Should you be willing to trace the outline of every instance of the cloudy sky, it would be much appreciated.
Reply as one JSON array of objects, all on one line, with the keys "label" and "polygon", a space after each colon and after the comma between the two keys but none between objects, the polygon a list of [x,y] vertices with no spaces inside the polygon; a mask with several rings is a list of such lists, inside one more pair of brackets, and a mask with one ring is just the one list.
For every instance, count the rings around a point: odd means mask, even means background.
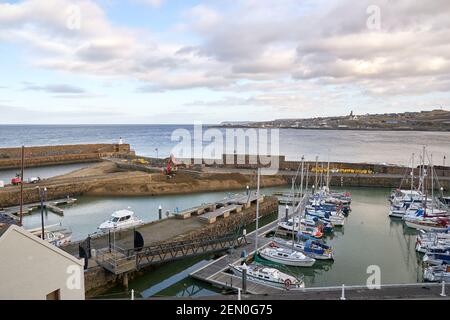
[{"label": "cloudy sky", "polygon": [[450,109],[450,0],[358,0],[214,0],[208,1],[176,0],[42,0],[0,1],[0,123],[178,123],[236,121],[349,114],[352,109],[356,114],[427,110],[438,108]]}]

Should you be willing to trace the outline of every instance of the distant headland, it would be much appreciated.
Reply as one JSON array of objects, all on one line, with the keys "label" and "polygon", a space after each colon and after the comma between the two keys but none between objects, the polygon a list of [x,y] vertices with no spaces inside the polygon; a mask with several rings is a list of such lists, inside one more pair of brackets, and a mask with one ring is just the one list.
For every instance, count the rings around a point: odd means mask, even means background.
[{"label": "distant headland", "polygon": [[394,113],[374,114],[356,115],[351,112],[348,116],[326,117],[319,117],[303,119],[299,118],[287,119],[279,119],[270,121],[256,122],[247,122],[243,121],[235,122],[222,122],[219,127],[260,128],[281,128],[304,129],[341,130],[379,130],[386,131],[390,130],[407,131],[450,131],[450,111],[438,109],[438,110],[415,112]]}]

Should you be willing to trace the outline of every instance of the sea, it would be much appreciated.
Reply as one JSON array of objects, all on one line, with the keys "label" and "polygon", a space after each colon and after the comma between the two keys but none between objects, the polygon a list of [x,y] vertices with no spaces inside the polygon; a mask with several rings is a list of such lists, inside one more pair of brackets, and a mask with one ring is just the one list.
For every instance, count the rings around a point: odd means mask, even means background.
[{"label": "sea", "polygon": [[[274,133],[269,132],[266,136],[273,154],[284,155],[287,160],[299,160],[302,156],[311,161],[317,156],[323,161],[378,163],[388,164],[407,165],[412,153],[416,153],[416,162],[425,145],[429,155],[433,154],[434,165],[440,165],[450,161],[450,132],[389,131],[329,130],[279,129],[277,140]],[[204,125],[199,135],[194,134],[194,125],[0,125],[0,147],[10,147],[73,144],[98,143],[116,143],[121,137],[124,143],[129,143],[138,155],[153,157],[168,157],[180,143],[179,133],[192,137],[192,155],[199,156],[195,151],[195,141],[202,139],[203,147],[212,144],[212,140],[208,140],[207,136],[209,127]],[[234,150],[244,150],[248,153],[254,153],[248,139],[244,140],[236,140]],[[224,142],[231,141],[226,139],[227,130],[238,130],[236,129],[213,128],[220,131]],[[258,131],[259,142],[264,135],[264,131]],[[221,151],[225,152],[225,147]]]}]

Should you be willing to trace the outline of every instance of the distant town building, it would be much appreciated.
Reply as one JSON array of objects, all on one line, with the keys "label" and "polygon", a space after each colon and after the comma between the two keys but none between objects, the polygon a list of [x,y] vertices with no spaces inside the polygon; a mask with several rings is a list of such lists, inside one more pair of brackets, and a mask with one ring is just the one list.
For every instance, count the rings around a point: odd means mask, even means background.
[{"label": "distant town building", "polygon": [[85,300],[84,279],[84,261],[76,258],[68,253],[30,233],[21,227],[13,225],[0,226],[0,254],[1,258],[0,269],[0,299],[18,300]]}]

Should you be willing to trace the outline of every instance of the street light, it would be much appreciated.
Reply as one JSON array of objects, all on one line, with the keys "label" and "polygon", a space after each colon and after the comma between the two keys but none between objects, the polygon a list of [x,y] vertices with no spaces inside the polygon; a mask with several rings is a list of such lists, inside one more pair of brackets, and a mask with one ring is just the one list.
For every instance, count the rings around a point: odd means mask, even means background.
[{"label": "street light", "polygon": [[156,153],[156,157],[158,160],[158,148],[155,148]]}]

